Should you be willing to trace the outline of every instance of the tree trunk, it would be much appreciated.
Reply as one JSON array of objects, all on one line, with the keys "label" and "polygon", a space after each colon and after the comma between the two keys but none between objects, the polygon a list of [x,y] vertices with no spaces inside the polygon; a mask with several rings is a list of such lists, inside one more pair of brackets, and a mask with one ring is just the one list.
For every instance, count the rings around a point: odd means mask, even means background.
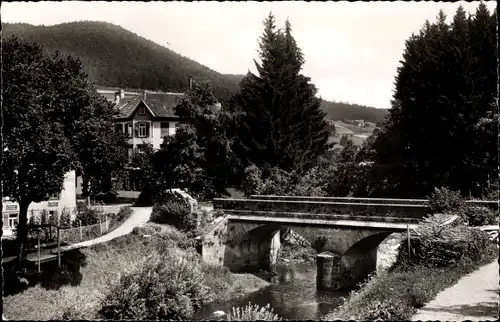
[{"label": "tree trunk", "polygon": [[28,230],[27,231],[28,212],[29,202],[19,202],[20,211],[19,212],[19,223],[18,223],[16,235],[18,246],[17,261],[19,265],[20,260],[26,258],[26,249]]}]

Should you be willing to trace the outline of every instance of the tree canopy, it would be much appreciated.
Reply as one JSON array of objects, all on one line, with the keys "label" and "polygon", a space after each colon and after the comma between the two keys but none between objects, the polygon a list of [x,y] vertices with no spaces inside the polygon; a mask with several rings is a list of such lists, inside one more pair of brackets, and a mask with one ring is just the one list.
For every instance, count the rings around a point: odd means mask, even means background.
[{"label": "tree canopy", "polygon": [[372,158],[379,183],[373,177],[372,184],[379,184],[382,178],[386,185],[385,194],[394,197],[423,197],[432,192],[435,187],[446,186],[463,194],[480,195],[490,180],[498,177],[498,131],[497,88],[496,13],[490,14],[482,2],[474,14],[468,17],[462,7],[458,9],[451,24],[447,24],[442,10],[434,23],[426,22],[420,32],[411,36],[407,41],[401,65],[398,69],[395,83],[396,87],[389,116],[372,145],[374,151]]},{"label": "tree canopy", "polygon": [[[65,175],[69,170],[82,169],[86,176],[96,182],[120,164],[119,160],[114,159],[112,152],[121,144],[113,138],[113,145],[108,139],[114,131],[114,126],[107,127],[112,121],[112,109],[98,98],[82,69],[81,62],[70,57],[63,57],[57,52],[53,57],[44,55],[42,47],[35,43],[22,42],[14,36],[3,41],[2,49],[3,61],[2,75],[8,86],[4,86],[2,95],[3,129],[3,145],[4,143],[2,178],[3,193],[19,203],[20,209],[17,236],[22,250],[26,237],[27,211],[30,203],[48,200],[51,195],[61,191]],[[102,188],[103,184],[92,184],[97,188]]]},{"label": "tree canopy", "polygon": [[307,169],[315,164],[318,157],[326,151],[329,132],[324,112],[320,110],[320,99],[316,97],[317,90],[308,77],[301,74],[304,57],[293,36],[290,22],[286,21],[284,30],[276,28],[274,17],[271,12],[264,22],[264,31],[259,43],[259,62],[255,61],[258,76],[249,72],[240,85],[240,93],[235,97],[234,102],[243,113],[239,125],[237,154],[245,165],[256,164],[259,168],[265,165],[273,167],[277,166],[283,169]]}]

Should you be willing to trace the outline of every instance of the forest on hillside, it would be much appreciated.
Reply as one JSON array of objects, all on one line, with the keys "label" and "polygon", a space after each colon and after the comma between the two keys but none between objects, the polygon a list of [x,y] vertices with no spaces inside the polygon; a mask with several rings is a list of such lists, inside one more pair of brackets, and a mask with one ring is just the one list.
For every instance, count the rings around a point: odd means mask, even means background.
[{"label": "forest on hillside", "polygon": [[[53,53],[57,50],[64,54],[78,57],[82,60],[85,70],[96,84],[104,86],[169,91],[185,91],[188,85],[188,75],[192,76],[194,80],[200,83],[209,82],[216,97],[223,102],[227,102],[239,89],[239,84],[244,75],[232,74],[221,74],[197,62],[125,29],[119,26],[103,22],[82,21],[59,24],[52,26],[37,26],[21,23],[12,24],[6,23],[2,25],[3,37],[8,37],[14,35],[25,41],[33,41],[43,45],[47,53]],[[321,108],[327,113],[327,117],[334,120],[361,119],[372,122],[379,122],[383,120],[388,111],[370,107],[334,102],[322,101]]]},{"label": "forest on hillside", "polygon": [[388,113],[388,109],[379,109],[371,107],[356,104],[352,104],[341,102],[331,102],[322,100],[321,109],[326,112],[326,117],[333,120],[364,120],[370,122],[376,123],[380,125],[384,120]]}]

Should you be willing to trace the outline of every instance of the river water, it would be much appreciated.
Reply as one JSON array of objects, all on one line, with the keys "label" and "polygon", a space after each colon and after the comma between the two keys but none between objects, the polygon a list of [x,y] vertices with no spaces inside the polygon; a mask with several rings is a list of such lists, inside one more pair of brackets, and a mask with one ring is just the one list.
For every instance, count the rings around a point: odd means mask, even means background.
[{"label": "river water", "polygon": [[316,289],[316,263],[300,263],[295,265],[296,271],[295,280],[288,282],[282,282],[275,284],[233,300],[221,303],[213,303],[200,310],[195,318],[196,320],[213,319],[212,313],[219,310],[228,313],[232,307],[247,305],[249,302],[263,306],[269,304],[275,313],[285,320],[319,320],[320,317],[330,312],[343,303],[343,298],[347,297],[349,293],[343,292],[318,292]]},{"label": "river water", "polygon": [[[263,306],[269,304],[275,313],[285,320],[318,320],[323,316],[329,313],[342,304],[344,300],[350,295],[346,292],[325,292],[316,290],[316,263],[294,263],[296,271],[295,278],[292,282],[273,284],[260,290],[226,302],[220,303],[212,303],[199,311],[195,318],[197,320],[214,320],[213,312],[221,310],[227,313],[234,307],[247,305],[249,302]],[[377,271],[383,271],[392,265],[396,259],[398,251],[399,244],[404,237],[404,234],[393,234],[381,243],[378,248]]]}]

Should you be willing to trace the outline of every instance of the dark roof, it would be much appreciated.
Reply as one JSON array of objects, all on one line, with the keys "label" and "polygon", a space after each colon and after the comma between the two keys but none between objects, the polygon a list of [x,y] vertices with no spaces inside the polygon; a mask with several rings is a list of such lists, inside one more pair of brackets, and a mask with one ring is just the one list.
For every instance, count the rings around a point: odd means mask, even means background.
[{"label": "dark roof", "polygon": [[175,93],[147,92],[144,95],[144,90],[142,93],[134,93],[132,94],[126,93],[125,97],[120,99],[118,106],[119,113],[118,118],[128,118],[132,116],[136,108],[143,102],[148,109],[153,113],[153,117],[179,117],[174,114],[174,109],[181,101],[184,96],[184,93]]}]

